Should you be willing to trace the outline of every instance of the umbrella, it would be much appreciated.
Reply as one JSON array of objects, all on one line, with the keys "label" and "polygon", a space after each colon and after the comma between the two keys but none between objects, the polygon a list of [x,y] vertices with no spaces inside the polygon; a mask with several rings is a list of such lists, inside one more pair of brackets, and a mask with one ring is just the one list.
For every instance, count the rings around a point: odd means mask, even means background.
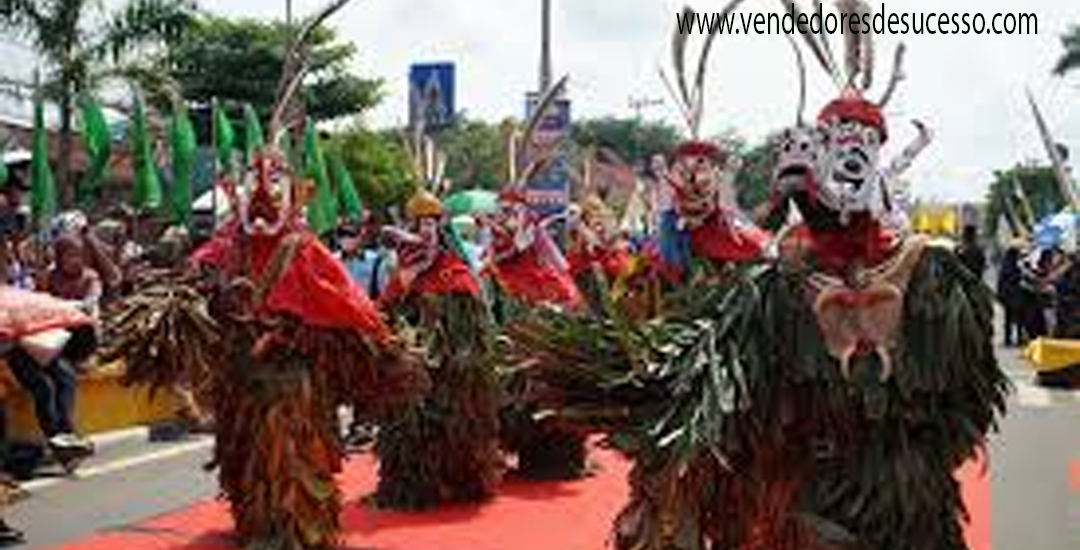
[{"label": "umbrella", "polygon": [[450,221],[451,227],[461,235],[474,231],[477,227],[477,221],[473,216],[466,214],[454,216]]},{"label": "umbrella", "polygon": [[1034,233],[1034,242],[1039,248],[1046,249],[1058,247],[1070,249],[1075,245],[1077,238],[1077,227],[1080,222],[1080,215],[1069,212],[1060,212],[1046,217],[1036,225]]},{"label": "umbrella", "polygon": [[444,207],[449,215],[452,217],[469,214],[486,213],[491,213],[496,211],[498,207],[498,196],[495,192],[479,189],[472,189],[454,193],[449,196],[443,201]]}]

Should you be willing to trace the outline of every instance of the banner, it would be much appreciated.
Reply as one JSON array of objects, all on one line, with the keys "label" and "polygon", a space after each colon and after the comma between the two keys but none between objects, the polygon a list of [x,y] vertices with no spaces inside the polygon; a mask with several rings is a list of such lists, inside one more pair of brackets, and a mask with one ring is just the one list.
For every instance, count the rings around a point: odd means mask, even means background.
[{"label": "banner", "polygon": [[[548,159],[546,165],[530,178],[526,186],[527,199],[536,211],[543,216],[558,215],[564,213],[569,203],[570,164],[569,153],[571,122],[571,104],[569,100],[559,98],[541,119],[531,143],[526,144],[526,166],[538,159]],[[527,97],[526,118],[531,117],[540,99],[540,94],[530,92]]]}]

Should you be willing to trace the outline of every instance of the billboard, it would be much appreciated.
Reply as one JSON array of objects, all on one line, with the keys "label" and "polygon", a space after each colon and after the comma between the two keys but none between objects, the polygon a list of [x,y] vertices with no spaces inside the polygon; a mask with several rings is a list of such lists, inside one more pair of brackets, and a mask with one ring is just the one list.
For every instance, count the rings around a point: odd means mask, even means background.
[{"label": "billboard", "polygon": [[[527,164],[539,158],[550,158],[550,162],[527,182],[526,192],[529,203],[543,216],[562,214],[569,203],[570,191],[569,137],[571,122],[571,104],[569,100],[559,99],[554,102],[546,113],[541,118],[531,143],[527,144],[525,152]],[[527,118],[532,116],[540,99],[540,94],[529,92],[526,103],[526,112]]]},{"label": "billboard", "polygon": [[410,67],[409,78],[409,124],[414,127],[422,121],[425,129],[436,130],[445,128],[453,123],[456,111],[455,98],[455,64],[447,62],[414,64]]}]

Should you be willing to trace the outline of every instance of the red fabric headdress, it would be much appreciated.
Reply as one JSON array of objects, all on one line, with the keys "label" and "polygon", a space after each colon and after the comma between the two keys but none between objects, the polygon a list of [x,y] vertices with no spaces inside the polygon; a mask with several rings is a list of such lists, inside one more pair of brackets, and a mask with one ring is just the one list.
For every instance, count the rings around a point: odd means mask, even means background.
[{"label": "red fabric headdress", "polygon": [[675,150],[674,154],[676,158],[699,156],[705,156],[715,159],[719,157],[721,152],[719,147],[712,143],[703,141],[694,140],[681,143]]},{"label": "red fabric headdress", "polygon": [[839,98],[833,100],[824,107],[818,117],[818,123],[824,125],[839,121],[853,121],[874,128],[880,133],[883,144],[888,138],[886,123],[881,108],[876,104],[863,98],[861,94],[852,89],[844,91]]}]

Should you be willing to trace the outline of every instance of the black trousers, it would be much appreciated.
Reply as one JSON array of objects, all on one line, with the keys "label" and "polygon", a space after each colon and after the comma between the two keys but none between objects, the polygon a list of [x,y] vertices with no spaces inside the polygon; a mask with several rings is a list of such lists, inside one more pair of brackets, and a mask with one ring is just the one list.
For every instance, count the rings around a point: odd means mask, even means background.
[{"label": "black trousers", "polygon": [[31,395],[40,429],[45,436],[50,438],[59,434],[74,433],[73,415],[77,382],[76,372],[69,360],[62,356],[43,366],[39,365],[29,354],[20,348],[15,348],[7,356],[8,365],[20,385]]}]

